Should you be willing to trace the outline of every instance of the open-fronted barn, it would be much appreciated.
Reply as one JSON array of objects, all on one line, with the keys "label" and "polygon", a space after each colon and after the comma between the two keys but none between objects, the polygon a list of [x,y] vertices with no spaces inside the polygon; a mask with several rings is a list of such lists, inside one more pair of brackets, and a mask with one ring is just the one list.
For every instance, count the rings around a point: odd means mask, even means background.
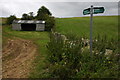
[{"label": "open-fronted barn", "polygon": [[35,20],[14,20],[12,24],[12,29],[14,30],[18,30],[21,31],[19,30],[26,31],[44,31],[45,29],[45,21]]}]

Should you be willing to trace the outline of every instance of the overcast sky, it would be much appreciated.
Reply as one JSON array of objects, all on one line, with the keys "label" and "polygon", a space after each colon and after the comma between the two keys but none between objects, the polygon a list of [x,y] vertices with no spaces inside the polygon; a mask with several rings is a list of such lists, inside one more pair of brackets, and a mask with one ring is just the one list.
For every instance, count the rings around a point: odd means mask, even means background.
[{"label": "overcast sky", "polygon": [[23,13],[35,12],[35,16],[37,12],[40,7],[43,6],[47,7],[53,15],[53,16],[58,17],[77,17],[84,16],[83,14],[83,10],[90,7],[90,5],[96,6],[98,6],[96,7],[101,6],[105,7],[105,12],[102,14],[95,14],[96,16],[99,15],[118,15],[118,2],[119,0],[92,0],[93,1],[88,0],[84,0],[84,2],[77,0],[56,0],[58,1],[53,0],[49,1],[45,0],[44,1],[40,0],[1,0],[0,3],[0,17],[7,17],[11,15],[16,15],[17,17],[21,17]]}]

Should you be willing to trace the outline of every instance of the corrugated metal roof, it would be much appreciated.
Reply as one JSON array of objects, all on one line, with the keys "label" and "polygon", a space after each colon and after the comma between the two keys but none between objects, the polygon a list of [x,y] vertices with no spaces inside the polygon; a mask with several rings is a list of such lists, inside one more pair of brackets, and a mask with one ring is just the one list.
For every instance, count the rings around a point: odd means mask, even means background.
[{"label": "corrugated metal roof", "polygon": [[44,25],[45,21],[35,20],[14,20],[13,23],[23,24],[21,23],[33,24],[31,23],[39,24],[43,23]]}]

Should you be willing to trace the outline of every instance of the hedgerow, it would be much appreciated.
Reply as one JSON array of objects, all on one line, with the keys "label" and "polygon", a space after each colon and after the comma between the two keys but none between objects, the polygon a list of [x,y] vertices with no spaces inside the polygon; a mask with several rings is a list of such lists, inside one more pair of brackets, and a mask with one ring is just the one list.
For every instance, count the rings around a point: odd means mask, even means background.
[{"label": "hedgerow", "polygon": [[119,65],[118,64],[119,57],[118,50],[118,46],[117,41],[111,39],[109,42],[106,37],[105,35],[105,37],[101,37],[95,38],[93,40],[93,51],[92,55],[90,55],[89,50],[89,44],[86,46],[83,45],[84,41],[82,38],[78,38],[74,36],[70,36],[66,37],[69,39],[65,40],[60,36],[58,34],[57,36],[51,33],[50,37],[50,41],[47,46],[48,52],[48,60],[50,64],[49,68],[49,72],[53,78],[118,78],[119,71],[118,70]]}]

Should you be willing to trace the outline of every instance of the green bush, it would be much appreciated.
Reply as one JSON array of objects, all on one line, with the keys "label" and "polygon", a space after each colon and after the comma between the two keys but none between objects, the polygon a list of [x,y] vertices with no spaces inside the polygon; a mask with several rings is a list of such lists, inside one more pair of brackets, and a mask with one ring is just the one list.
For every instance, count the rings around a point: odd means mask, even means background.
[{"label": "green bush", "polygon": [[12,24],[13,20],[17,19],[15,15],[10,15],[10,17],[8,17],[6,22],[8,25]]},{"label": "green bush", "polygon": [[[66,41],[65,41],[58,35],[51,34],[50,39],[50,41],[47,46],[48,50],[48,60],[50,63],[51,64],[49,68],[49,72],[51,75],[51,77],[58,78],[118,78],[118,60],[117,56],[118,54],[118,50],[114,48],[117,48],[117,44],[115,47],[116,42],[114,41],[106,41],[108,40],[104,37],[100,37],[98,41],[94,41],[93,44],[93,51],[94,51],[91,56],[88,49],[82,46],[82,39],[74,36],[68,36],[68,40]],[[106,48],[111,49],[114,51],[113,53],[108,55],[109,56],[105,55],[106,49]],[[114,46],[111,45],[115,44],[114,45]],[[84,49],[83,51],[81,50]],[[109,44],[110,43],[112,44]]]},{"label": "green bush", "polygon": [[61,37],[57,38],[56,39],[54,35],[51,35],[51,39],[47,46],[47,47],[49,51],[48,58],[49,62],[52,64],[51,68],[52,66],[51,74],[52,74],[56,77],[64,78],[67,77],[73,76],[76,72],[76,70],[81,66],[77,63],[79,63],[79,60],[81,56],[79,56],[81,53],[81,46],[77,43],[80,43],[80,41],[76,42],[70,41],[72,42],[68,41],[64,42],[64,41]]},{"label": "green bush", "polygon": [[55,21],[54,17],[47,17],[45,21],[46,21],[45,28],[46,31],[51,31],[51,28],[52,30],[55,26]]}]

